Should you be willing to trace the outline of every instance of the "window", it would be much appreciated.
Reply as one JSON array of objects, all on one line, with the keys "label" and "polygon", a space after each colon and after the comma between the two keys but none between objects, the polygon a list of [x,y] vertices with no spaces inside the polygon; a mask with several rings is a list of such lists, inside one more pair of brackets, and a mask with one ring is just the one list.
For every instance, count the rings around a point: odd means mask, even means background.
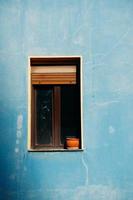
[{"label": "window", "polygon": [[46,57],[42,58],[38,57],[30,57],[30,91],[29,106],[30,104],[29,113],[29,131],[30,129],[29,138],[29,149],[37,151],[58,150],[66,150],[66,137],[75,137],[79,139],[79,149],[83,148],[82,147],[82,143],[81,130],[82,130],[81,123],[81,75],[81,64],[80,57]]}]

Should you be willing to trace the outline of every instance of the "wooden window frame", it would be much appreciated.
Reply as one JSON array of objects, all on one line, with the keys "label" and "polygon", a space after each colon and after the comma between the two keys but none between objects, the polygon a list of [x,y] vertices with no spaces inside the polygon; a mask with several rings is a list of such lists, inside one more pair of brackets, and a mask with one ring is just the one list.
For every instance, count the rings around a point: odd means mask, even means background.
[{"label": "wooden window frame", "polygon": [[63,144],[61,144],[60,139],[60,130],[61,126],[60,121],[60,100],[61,96],[60,91],[60,86],[51,86],[53,91],[52,94],[52,127],[52,143],[48,144],[38,144],[37,141],[37,136],[36,119],[36,115],[33,113],[36,113],[36,96],[37,88],[34,87],[36,86],[32,86],[32,97],[33,101],[32,101],[34,105],[32,107],[33,109],[31,113],[32,113],[32,117],[31,122],[32,126],[31,137],[31,144],[33,148],[41,148],[39,147],[46,148],[63,148]]},{"label": "wooden window frame", "polygon": [[[28,117],[29,121],[28,126],[28,150],[31,151],[47,151],[51,150],[55,151],[65,150],[63,146],[60,142],[60,134],[61,128],[60,121],[61,121],[60,117],[61,117],[59,113],[60,113],[60,97],[61,99],[60,92],[60,86],[55,86],[53,83],[53,98],[54,100],[52,108],[53,107],[54,107],[53,112],[54,119],[52,119],[52,128],[53,130],[52,135],[53,139],[53,143],[49,145],[41,145],[36,143],[35,139],[37,132],[32,130],[35,129],[36,131],[35,122],[35,117],[33,121],[31,115],[34,113],[35,113],[35,109],[33,105],[35,100],[35,90],[32,85],[31,83],[32,79],[30,75],[29,77],[29,89],[31,92],[30,96],[28,100],[30,107],[28,107]],[[45,59],[45,64],[53,65],[56,62],[60,64],[61,65],[63,65],[67,63],[67,65],[75,64],[76,62],[80,60],[80,71],[77,72],[80,73],[80,98],[81,104],[80,102],[81,110],[81,128],[80,149],[78,150],[83,150],[83,134],[82,115],[82,88],[81,69],[81,56],[69,57],[41,57],[31,56],[33,57],[29,57],[29,62],[30,68],[28,72],[30,74],[31,74],[31,68],[33,60],[35,61],[34,65],[38,64],[41,64]],[[31,100],[32,98],[32,102]]]}]

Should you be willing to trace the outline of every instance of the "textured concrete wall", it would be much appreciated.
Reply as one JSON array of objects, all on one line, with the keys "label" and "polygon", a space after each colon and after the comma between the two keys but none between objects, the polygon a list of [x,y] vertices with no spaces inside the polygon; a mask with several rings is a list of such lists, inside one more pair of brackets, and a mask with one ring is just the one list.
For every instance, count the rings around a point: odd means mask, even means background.
[{"label": "textured concrete wall", "polygon": [[[1,87],[0,92],[0,194],[0,200],[66,200],[133,200],[133,1],[131,0],[0,0],[0,83]],[[84,111],[83,115],[84,129],[84,144],[85,148],[84,152],[69,152],[43,153],[27,152],[27,77],[28,55],[83,55],[83,63],[84,99],[83,103]]]}]

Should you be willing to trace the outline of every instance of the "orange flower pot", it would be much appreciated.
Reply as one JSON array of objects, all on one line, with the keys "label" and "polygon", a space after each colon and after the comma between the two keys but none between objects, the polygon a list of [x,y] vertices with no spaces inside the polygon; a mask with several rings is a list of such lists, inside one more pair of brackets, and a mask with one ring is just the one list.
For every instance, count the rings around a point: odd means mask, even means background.
[{"label": "orange flower pot", "polygon": [[67,149],[79,149],[79,138],[73,138],[75,137],[71,138],[72,137],[68,138],[70,137],[66,138],[66,143]]}]

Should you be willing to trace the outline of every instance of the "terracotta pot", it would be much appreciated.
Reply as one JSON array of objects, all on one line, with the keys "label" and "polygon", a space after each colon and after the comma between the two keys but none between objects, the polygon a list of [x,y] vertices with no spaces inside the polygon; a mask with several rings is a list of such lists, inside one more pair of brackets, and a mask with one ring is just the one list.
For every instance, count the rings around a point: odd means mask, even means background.
[{"label": "terracotta pot", "polygon": [[79,149],[79,138],[73,138],[75,137],[71,138],[72,137],[68,138],[70,137],[66,138],[66,143],[67,149]]}]

